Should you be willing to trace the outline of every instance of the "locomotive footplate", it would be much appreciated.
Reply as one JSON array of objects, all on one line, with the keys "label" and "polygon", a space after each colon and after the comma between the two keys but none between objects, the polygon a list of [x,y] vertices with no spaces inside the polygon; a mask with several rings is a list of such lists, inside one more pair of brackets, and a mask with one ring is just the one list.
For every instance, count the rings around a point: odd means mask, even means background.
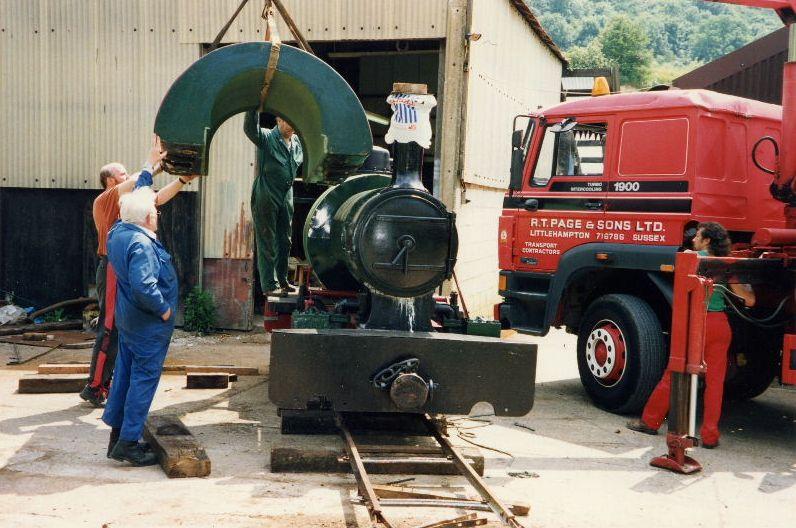
[{"label": "locomotive footplate", "polygon": [[427,332],[414,332],[358,329],[321,330],[307,329],[291,329],[274,331],[271,345],[269,399],[280,409],[327,409],[339,412],[413,412],[437,414],[468,414],[477,402],[491,403],[497,416],[524,416],[533,407],[537,346],[519,341],[476,336]]}]

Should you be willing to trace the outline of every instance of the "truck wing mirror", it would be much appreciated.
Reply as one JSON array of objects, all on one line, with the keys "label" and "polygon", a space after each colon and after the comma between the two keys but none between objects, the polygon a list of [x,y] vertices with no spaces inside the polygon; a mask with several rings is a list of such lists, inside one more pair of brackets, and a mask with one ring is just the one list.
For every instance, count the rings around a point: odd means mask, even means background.
[{"label": "truck wing mirror", "polygon": [[[525,159],[524,153],[525,155],[524,149],[521,148],[522,131],[514,131],[512,138],[512,150],[509,187],[510,190],[521,190],[522,188],[523,167]],[[520,147],[514,142],[518,137],[519,139]]]},{"label": "truck wing mirror", "polygon": [[523,134],[524,130],[515,130],[512,135],[512,145],[513,149],[521,148],[522,146]]}]

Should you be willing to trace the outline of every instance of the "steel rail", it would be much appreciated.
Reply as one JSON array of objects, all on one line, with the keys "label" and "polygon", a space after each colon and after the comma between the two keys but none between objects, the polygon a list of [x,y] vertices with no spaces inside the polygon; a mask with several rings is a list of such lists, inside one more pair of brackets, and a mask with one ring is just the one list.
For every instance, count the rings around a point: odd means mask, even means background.
[{"label": "steel rail", "polygon": [[434,437],[442,448],[444,453],[448,456],[460,472],[476,490],[490,507],[494,513],[498,515],[503,523],[513,528],[523,528],[521,524],[517,521],[515,516],[503,502],[494,495],[483,480],[464,458],[448,439],[442,434],[434,420],[428,415],[424,415],[424,422],[429,431]]},{"label": "steel rail", "polygon": [[345,446],[353,473],[356,478],[359,492],[369,511],[371,520],[380,523],[388,528],[393,528],[386,519],[382,510],[379,498],[373,489],[372,484],[365,468],[354,440],[345,422],[345,418],[340,413],[335,412],[335,422],[345,442]]}]

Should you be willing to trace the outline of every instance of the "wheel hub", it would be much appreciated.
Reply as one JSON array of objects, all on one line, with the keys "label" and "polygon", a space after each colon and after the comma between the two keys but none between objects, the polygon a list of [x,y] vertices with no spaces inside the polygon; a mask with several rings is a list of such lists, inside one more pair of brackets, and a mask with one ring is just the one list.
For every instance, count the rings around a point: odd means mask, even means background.
[{"label": "wheel hub", "polygon": [[612,386],[619,382],[624,374],[626,361],[626,349],[624,337],[619,327],[613,321],[603,320],[596,324],[588,337],[586,345],[586,363],[591,373],[601,385]]}]

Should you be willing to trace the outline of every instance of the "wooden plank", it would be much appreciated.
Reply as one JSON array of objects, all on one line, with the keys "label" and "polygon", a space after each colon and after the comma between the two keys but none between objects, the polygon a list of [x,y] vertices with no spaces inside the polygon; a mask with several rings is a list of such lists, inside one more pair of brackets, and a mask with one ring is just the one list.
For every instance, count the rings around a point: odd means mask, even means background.
[{"label": "wooden plank", "polygon": [[86,363],[46,363],[38,365],[38,374],[89,374],[90,364]]},{"label": "wooden plank", "polygon": [[26,332],[22,334],[22,339],[26,341],[50,341],[54,340],[54,335],[41,332]]},{"label": "wooden plank", "polygon": [[0,328],[0,336],[23,334],[27,332],[36,332],[54,330],[58,330],[79,329],[83,327],[82,321],[78,320],[71,320],[73,321],[68,321],[48,323],[12,326]]},{"label": "wooden plank", "polygon": [[[349,473],[351,469],[344,449],[331,447],[299,447],[285,445],[271,447],[271,471],[277,473]],[[373,474],[451,475],[459,475],[458,471],[449,459],[441,456],[423,455],[416,456],[400,454],[396,456],[383,456],[367,455],[363,453],[362,460],[368,473]],[[475,470],[483,475],[484,465],[483,456],[475,449],[461,449]]]},{"label": "wooden plank", "polygon": [[[432,500],[467,501],[482,502],[480,498],[476,498],[468,497],[464,498],[448,493],[435,493],[419,490],[415,488],[383,485],[374,485],[374,489],[381,499],[409,499]],[[524,516],[528,515],[530,511],[530,504],[519,502],[509,505],[509,509],[514,515]]]},{"label": "wooden plank", "polygon": [[86,341],[74,343],[64,343],[59,347],[62,349],[92,349],[96,341],[91,341]]},{"label": "wooden plank", "polygon": [[157,455],[160,464],[166,474],[170,478],[204,477],[211,474],[211,462],[204,449],[179,418],[172,416],[155,416],[148,417],[144,430],[144,439],[150,444]]},{"label": "wooden plank", "polygon": [[229,387],[229,373],[220,372],[212,372],[206,373],[188,373],[186,376],[188,389],[225,389]]},{"label": "wooden plank", "polygon": [[229,365],[210,365],[206,366],[200,365],[185,365],[184,370],[188,373],[223,373],[236,374],[240,376],[254,376],[259,375],[259,370],[255,367],[245,367]]},{"label": "wooden plank", "polygon": [[77,393],[81,391],[86,384],[86,376],[78,374],[35,374],[19,377],[18,393],[25,394],[54,393]]},{"label": "wooden plank", "polygon": [[478,526],[487,524],[488,520],[484,518],[478,518],[478,514],[472,513],[447,520],[435,522],[418,527],[419,528],[456,528],[468,526]]}]

